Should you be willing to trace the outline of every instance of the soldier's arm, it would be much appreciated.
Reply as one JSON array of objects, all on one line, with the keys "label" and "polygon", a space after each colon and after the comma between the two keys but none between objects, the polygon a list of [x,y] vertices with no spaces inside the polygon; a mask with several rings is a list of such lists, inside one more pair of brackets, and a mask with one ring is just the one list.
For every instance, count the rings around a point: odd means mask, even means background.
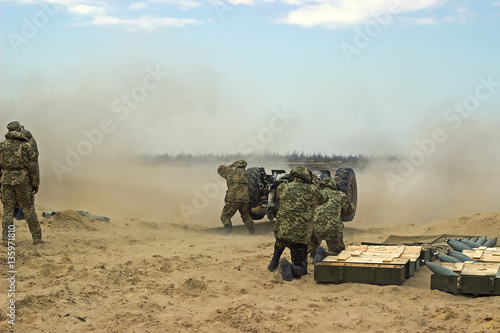
[{"label": "soldier's arm", "polygon": [[314,186],[316,185],[312,186],[313,196],[314,199],[313,206],[318,206],[323,204],[327,202],[328,200],[328,196],[326,192],[321,190],[316,186]]},{"label": "soldier's arm", "polygon": [[[27,147],[28,153],[28,171],[32,186],[37,188],[40,184],[40,174],[38,161],[37,159],[34,151],[28,143]],[[38,191],[37,189],[35,193]]]},{"label": "soldier's arm", "polygon": [[35,154],[35,157],[38,158],[39,154],[38,148],[37,147],[37,143],[35,139],[33,137],[31,141],[31,144],[32,148]]},{"label": "soldier's arm", "polygon": [[224,178],[227,178],[228,171],[228,167],[224,165],[222,165],[218,167],[217,171],[220,176]]},{"label": "soldier's arm", "polygon": [[278,199],[282,197],[285,186],[285,183],[281,183],[277,188],[276,191],[276,195]]},{"label": "soldier's arm", "polygon": [[350,215],[354,213],[355,212],[355,208],[351,201],[349,199],[345,194],[343,194],[342,203],[342,213],[346,215]]}]

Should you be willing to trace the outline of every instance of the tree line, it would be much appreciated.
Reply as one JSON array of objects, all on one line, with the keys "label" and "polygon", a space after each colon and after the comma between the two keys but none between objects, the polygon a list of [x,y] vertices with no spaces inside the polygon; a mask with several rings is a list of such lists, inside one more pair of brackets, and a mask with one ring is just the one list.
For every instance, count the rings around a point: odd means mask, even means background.
[{"label": "tree line", "polygon": [[353,165],[365,165],[374,160],[390,162],[399,160],[401,156],[393,155],[379,156],[359,154],[354,155],[331,154],[298,152],[294,151],[285,153],[274,153],[270,152],[244,155],[245,154],[213,153],[205,153],[193,154],[189,153],[169,154],[144,154],[140,156],[141,160],[148,162],[158,163],[163,162],[182,162],[219,163],[233,161],[242,159],[255,162],[277,162],[300,163],[327,163]]}]

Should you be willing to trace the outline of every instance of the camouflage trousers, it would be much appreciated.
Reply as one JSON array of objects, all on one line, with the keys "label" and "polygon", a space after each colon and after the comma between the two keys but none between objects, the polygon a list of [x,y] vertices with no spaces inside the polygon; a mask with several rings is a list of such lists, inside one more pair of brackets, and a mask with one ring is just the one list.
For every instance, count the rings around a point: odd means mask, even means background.
[{"label": "camouflage trousers", "polygon": [[311,240],[309,246],[310,253],[314,253],[321,244],[322,240],[326,241],[328,248],[328,253],[331,255],[335,255],[339,253],[345,249],[345,245],[343,241],[343,231],[344,227],[343,223],[329,223],[327,228],[322,228],[315,224],[312,234]]},{"label": "camouflage trousers", "polygon": [[1,191],[1,195],[3,206],[2,235],[2,240],[7,240],[8,227],[13,224],[13,214],[16,201],[17,201],[23,211],[31,233],[32,235],[32,239],[41,239],[42,235],[41,228],[35,211],[34,202],[34,196],[31,185],[2,185]]},{"label": "camouflage trousers", "polygon": [[242,219],[247,229],[251,229],[253,227],[254,223],[249,214],[249,208],[247,202],[226,202],[221,215],[221,220],[224,226],[231,225],[231,218],[235,215],[237,211],[239,211]]},{"label": "camouflage trousers", "polygon": [[298,275],[302,276],[307,274],[307,256],[308,248],[307,244],[297,243],[281,239],[276,239],[275,245],[275,249],[283,252],[285,248],[290,248],[292,264],[296,266],[298,270]]}]

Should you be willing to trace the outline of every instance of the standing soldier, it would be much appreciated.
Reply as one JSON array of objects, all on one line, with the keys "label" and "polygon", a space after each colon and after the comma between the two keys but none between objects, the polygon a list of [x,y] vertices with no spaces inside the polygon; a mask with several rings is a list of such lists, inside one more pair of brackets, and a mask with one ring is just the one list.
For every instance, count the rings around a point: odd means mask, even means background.
[{"label": "standing soldier", "polygon": [[0,143],[0,167],[2,170],[1,185],[3,208],[2,241],[7,241],[9,226],[13,224],[13,212],[16,199],[19,200],[20,207],[24,210],[29,228],[32,235],[33,244],[38,244],[43,243],[41,228],[35,211],[34,202],[34,195],[38,192],[40,180],[39,167],[33,150],[28,142],[26,137],[21,133],[21,126],[19,122],[15,121],[8,124],[7,129],[10,131],[5,135],[6,140]]},{"label": "standing soldier", "polygon": [[[283,183],[278,186],[277,191],[277,195],[280,201],[280,206],[274,227],[275,243],[273,257],[267,269],[273,272],[280,264],[282,271],[282,279],[288,282],[307,274],[307,248],[311,237],[312,227],[312,209],[317,205],[324,204],[327,200],[327,196],[319,190],[317,186],[312,184],[311,174],[305,166],[299,166],[290,173],[289,183]],[[285,248],[290,248],[292,263],[280,258]]]},{"label": "standing soldier", "polygon": [[[321,190],[328,196],[328,201],[326,204],[319,206],[314,210],[313,219],[313,233],[311,241],[311,255],[315,255],[313,263],[321,262],[327,255],[336,255],[345,249],[345,245],[343,241],[343,232],[344,226],[341,220],[341,213],[348,215],[354,213],[355,207],[344,193],[338,190],[337,181],[333,178],[329,178],[322,181],[319,186]],[[325,240],[328,247],[328,253],[320,246],[322,240]]]},{"label": "standing soldier", "polygon": [[[23,125],[21,125],[21,133],[27,138],[28,142],[33,150],[34,151],[36,160],[38,161],[39,151],[38,153],[37,143],[31,132],[25,129]],[[20,207],[18,202],[16,201],[14,212],[13,216],[16,217],[16,220],[21,220],[25,219],[22,209]]]},{"label": "standing soldier", "polygon": [[225,198],[225,204],[221,216],[221,220],[228,234],[232,232],[232,226],[231,219],[238,210],[243,221],[250,234],[254,234],[254,221],[250,218],[249,211],[248,176],[248,172],[246,170],[247,163],[243,160],[239,160],[229,166],[221,165],[217,171],[219,175],[226,179],[228,189]]}]

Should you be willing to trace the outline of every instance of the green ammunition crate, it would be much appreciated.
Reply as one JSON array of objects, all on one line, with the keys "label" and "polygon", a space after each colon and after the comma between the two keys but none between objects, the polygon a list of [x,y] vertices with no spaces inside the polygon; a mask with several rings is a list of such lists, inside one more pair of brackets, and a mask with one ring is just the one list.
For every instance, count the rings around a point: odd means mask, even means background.
[{"label": "green ammunition crate", "polygon": [[448,276],[435,274],[431,274],[431,290],[438,290],[455,294],[491,295],[500,295],[500,277],[490,276],[469,276],[465,275],[461,276]]},{"label": "green ammunition crate", "polygon": [[341,283],[346,282],[385,285],[400,285],[404,282],[406,275],[406,265],[402,264],[384,264],[362,263],[332,262],[327,262],[323,261],[314,266],[314,280],[317,282],[326,282]]},{"label": "green ammunition crate", "polygon": [[436,274],[431,274],[431,290],[438,290],[455,294],[491,295],[500,295],[500,264],[488,263],[442,263],[441,265],[450,269],[461,275],[459,276],[451,276]]}]

